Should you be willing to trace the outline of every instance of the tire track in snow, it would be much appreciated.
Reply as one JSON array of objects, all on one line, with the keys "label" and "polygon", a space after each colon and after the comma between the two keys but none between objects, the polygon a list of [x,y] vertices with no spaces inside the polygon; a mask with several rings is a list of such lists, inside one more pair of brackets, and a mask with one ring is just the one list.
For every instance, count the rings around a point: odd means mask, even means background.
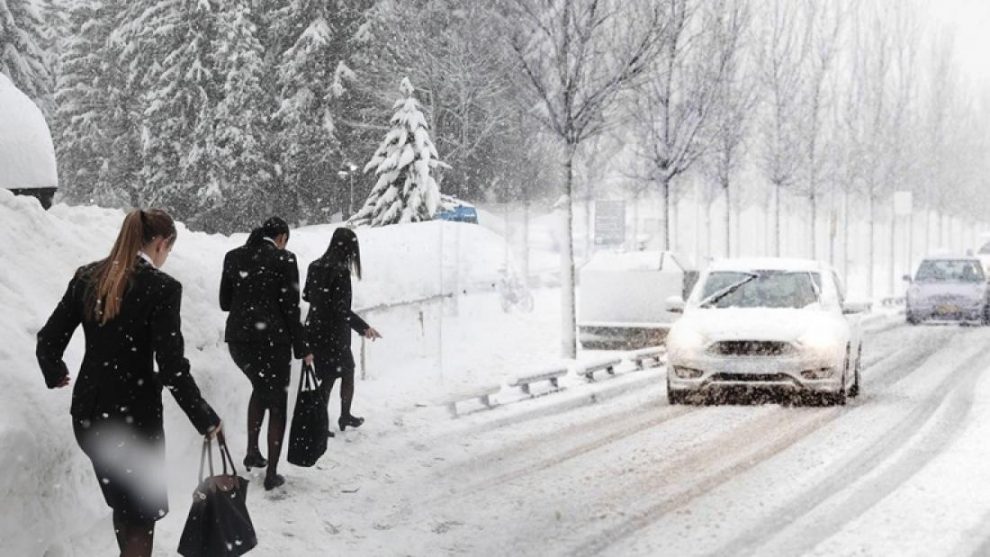
[{"label": "tire track in snow", "polygon": [[[738,555],[755,554],[768,542],[765,532],[782,532],[799,517],[807,515],[836,495],[851,488],[848,478],[851,473],[861,477],[879,468],[903,447],[910,444],[924,424],[930,421],[944,405],[947,409],[939,418],[939,426],[929,433],[917,444],[927,450],[913,451],[892,464],[890,470],[864,488],[847,496],[839,506],[843,512],[830,514],[815,524],[814,528],[793,536],[783,554],[798,555],[808,552],[821,542],[832,536],[906,482],[952,443],[957,437],[973,405],[973,389],[990,356],[980,351],[954,367],[931,393],[904,418],[865,451],[835,466],[836,471],[810,489],[793,498],[791,503],[778,510],[768,519],[748,529],[748,533],[732,540],[710,555],[715,556],[730,553]],[[953,431],[949,436],[943,431]]]},{"label": "tire track in snow", "polygon": [[[770,427],[757,432],[764,435],[775,426],[779,427],[767,443],[754,442],[760,435],[740,435],[740,428],[728,431],[722,436],[706,443],[702,450],[684,456],[654,475],[655,481],[634,486],[638,494],[656,492],[665,487],[677,487],[678,482],[687,485],[615,526],[605,529],[569,553],[577,556],[594,555],[650,526],[665,515],[686,505],[692,500],[722,485],[780,453],[845,413],[841,408],[830,408],[793,417],[792,409],[781,409],[790,413],[787,420],[782,420],[780,413],[775,413]],[[892,386],[921,368],[929,357],[945,346],[945,341],[957,334],[954,329],[947,333],[934,338],[926,337],[908,345],[905,350],[893,353],[889,358],[881,358],[883,364],[877,377],[871,379],[870,385]],[[702,474],[684,477],[684,471],[701,470]],[[627,496],[624,500],[636,501],[634,496]],[[711,472],[713,462],[718,468]],[[734,549],[727,554],[736,554]]]}]

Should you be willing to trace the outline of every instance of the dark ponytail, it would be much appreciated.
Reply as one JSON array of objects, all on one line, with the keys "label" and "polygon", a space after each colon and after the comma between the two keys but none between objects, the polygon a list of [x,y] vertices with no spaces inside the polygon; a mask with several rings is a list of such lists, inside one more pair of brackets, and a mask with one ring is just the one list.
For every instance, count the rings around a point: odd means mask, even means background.
[{"label": "dark ponytail", "polygon": [[346,267],[360,280],[362,276],[362,269],[359,244],[358,239],[354,231],[348,228],[337,228],[334,232],[327,250],[321,259],[328,264],[340,264]]},{"label": "dark ponytail", "polygon": [[122,299],[131,276],[134,270],[139,251],[146,245],[156,238],[163,238],[171,245],[178,235],[172,217],[162,210],[134,210],[126,215],[120,231],[109,256],[97,264],[92,271],[93,282],[89,291],[85,315],[89,320],[99,320],[102,325],[116,317],[120,312]]},{"label": "dark ponytail", "polygon": [[251,246],[259,245],[267,238],[274,240],[277,237],[284,234],[288,240],[290,232],[288,225],[284,220],[274,215],[264,222],[262,226],[253,229],[244,245]]}]

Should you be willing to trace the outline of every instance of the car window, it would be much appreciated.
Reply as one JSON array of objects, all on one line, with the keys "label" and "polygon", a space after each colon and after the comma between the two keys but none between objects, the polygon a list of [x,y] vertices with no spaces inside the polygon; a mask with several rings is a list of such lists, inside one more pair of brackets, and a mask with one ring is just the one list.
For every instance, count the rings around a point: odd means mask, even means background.
[{"label": "car window", "polygon": [[[710,272],[704,283],[699,300],[705,300],[713,296],[717,298],[711,302],[713,308],[802,308],[821,301],[821,277],[819,273],[807,272],[772,271],[734,272]],[[727,289],[731,290],[723,295],[718,294]]]},{"label": "car window", "polygon": [[978,261],[972,260],[925,260],[920,266],[916,276],[916,282],[952,282],[975,283],[982,282],[986,279],[983,270]]},{"label": "car window", "polygon": [[845,299],[845,291],[844,286],[835,271],[832,271],[831,275],[834,283],[838,300],[840,305],[844,303]]}]

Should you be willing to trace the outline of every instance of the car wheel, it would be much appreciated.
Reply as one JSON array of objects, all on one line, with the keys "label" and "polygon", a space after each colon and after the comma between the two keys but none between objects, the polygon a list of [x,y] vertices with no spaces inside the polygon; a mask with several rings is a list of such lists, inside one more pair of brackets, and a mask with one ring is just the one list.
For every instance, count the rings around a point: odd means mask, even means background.
[{"label": "car wheel", "polygon": [[981,325],[986,326],[990,325],[990,305],[984,306],[981,322]]},{"label": "car wheel", "polygon": [[919,321],[917,317],[908,309],[906,313],[906,320],[909,325],[918,325]]},{"label": "car wheel", "polygon": [[860,346],[856,360],[856,363],[854,368],[853,385],[849,388],[848,395],[851,398],[859,397],[860,391],[861,373],[862,351],[862,347]]},{"label": "car wheel", "polygon": [[667,384],[667,397],[669,405],[684,405],[687,401],[687,397],[688,393],[681,391],[675,391],[670,388],[670,383],[668,379]]}]

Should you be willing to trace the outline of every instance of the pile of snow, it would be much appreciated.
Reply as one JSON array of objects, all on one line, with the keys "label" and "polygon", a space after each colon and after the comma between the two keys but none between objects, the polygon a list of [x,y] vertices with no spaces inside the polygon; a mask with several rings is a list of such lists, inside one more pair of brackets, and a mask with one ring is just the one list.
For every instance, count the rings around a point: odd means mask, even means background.
[{"label": "pile of snow", "polygon": [[0,170],[0,188],[31,189],[57,187],[57,177],[55,153],[49,128],[39,108],[4,75],[0,73]]},{"label": "pile of snow", "polygon": [[[87,552],[76,545],[79,539],[109,539],[108,513],[93,478],[91,467],[73,440],[69,417],[70,389],[47,391],[34,357],[35,338],[77,267],[107,254],[123,218],[122,211],[60,205],[45,213],[36,200],[0,190],[0,302],[4,310],[0,320],[0,392],[3,398],[0,407],[0,516],[0,546],[13,555],[81,555]],[[523,317],[501,313],[496,294],[485,294],[445,304],[431,303],[369,313],[365,315],[386,337],[366,350],[367,380],[360,382],[355,411],[373,416],[369,431],[400,427],[416,404],[467,384],[502,379],[499,373],[518,372],[528,356],[556,349],[556,337],[544,338],[522,330],[554,331],[558,316],[550,310]],[[434,222],[359,231],[366,279],[355,283],[355,307],[391,304],[454,292],[463,285],[495,282],[502,267],[505,247],[499,236],[481,227],[456,223]],[[164,270],[183,282],[183,330],[192,370],[206,397],[224,420],[235,456],[243,454],[244,420],[250,385],[232,363],[222,340],[225,316],[218,308],[218,289],[224,252],[244,242],[244,233],[229,237],[190,232],[180,224],[178,242]],[[164,529],[180,528],[195,480],[199,442],[195,432],[168,394],[165,398],[172,510]],[[325,224],[295,230],[288,246],[298,255],[303,281],[307,265],[323,252],[335,227]],[[82,331],[71,342],[65,358],[74,375],[82,358]],[[336,417],[336,399],[331,405],[331,417]],[[291,403],[296,383],[293,377]]]}]

